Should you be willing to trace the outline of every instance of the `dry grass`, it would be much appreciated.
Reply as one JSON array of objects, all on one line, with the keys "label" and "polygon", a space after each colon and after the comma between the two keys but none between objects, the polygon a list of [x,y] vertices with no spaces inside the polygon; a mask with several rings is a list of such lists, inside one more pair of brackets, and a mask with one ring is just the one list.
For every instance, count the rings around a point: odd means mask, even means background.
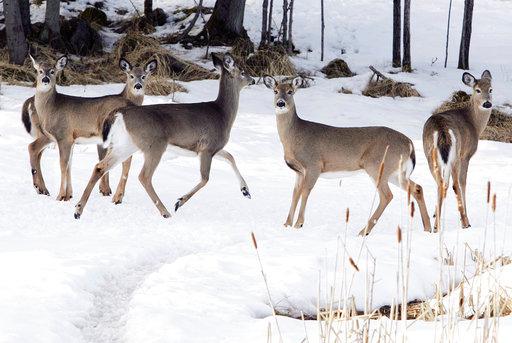
[{"label": "dry grass", "polygon": [[408,83],[404,82],[398,82],[388,78],[389,79],[374,81],[376,80],[370,80],[365,88],[362,93],[363,95],[375,98],[388,96],[386,97],[422,97],[417,90],[413,88],[413,84]]},{"label": "dry grass", "polygon": [[237,60],[245,69],[248,74],[254,77],[261,77],[265,75],[273,75],[271,76],[284,75],[289,76],[297,74],[297,71],[286,52],[282,47],[276,46],[270,46],[262,48],[251,54],[248,54],[248,46],[239,44],[235,46],[232,52]]},{"label": "dry grass", "polygon": [[166,96],[174,93],[181,92],[187,93],[188,91],[184,86],[178,83],[173,81],[169,81],[168,79],[157,77],[151,77],[148,82],[146,86],[146,94],[149,95],[162,96]]},{"label": "dry grass", "polygon": [[[480,139],[510,143],[512,143],[512,116],[511,116],[499,110],[501,109],[495,107],[492,110],[488,124]],[[433,113],[440,113],[451,110],[464,108],[468,108],[470,105],[469,101],[471,96],[464,91],[460,90],[453,93],[450,99],[442,103]]]},{"label": "dry grass", "polygon": [[335,59],[331,61],[330,61],[326,66],[321,69],[321,72],[325,74],[328,79],[335,78],[346,77],[350,77],[356,75],[356,74],[351,71],[348,65],[344,60],[340,59]]}]

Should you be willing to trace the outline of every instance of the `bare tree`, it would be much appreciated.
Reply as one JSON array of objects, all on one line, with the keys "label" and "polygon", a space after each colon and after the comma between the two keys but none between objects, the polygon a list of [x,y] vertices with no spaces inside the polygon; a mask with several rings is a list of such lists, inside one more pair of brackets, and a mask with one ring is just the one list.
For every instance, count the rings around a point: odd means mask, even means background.
[{"label": "bare tree", "polygon": [[403,44],[403,50],[402,71],[408,72],[412,72],[411,62],[410,39],[410,8],[411,0],[404,0],[404,12]]},{"label": "bare tree", "polygon": [[324,0],[321,0],[321,61],[325,60],[324,59],[324,31],[325,27],[324,20]]},{"label": "bare tree", "polygon": [[267,43],[268,41],[270,44],[271,39],[272,29],[272,25],[273,7],[273,0],[270,0],[268,19],[267,39]]},{"label": "bare tree", "polygon": [[458,69],[469,69],[469,53],[471,36],[472,28],[472,20],[473,12],[474,0],[465,0],[464,5],[464,12],[462,32],[459,53]]},{"label": "bare tree", "polygon": [[445,57],[444,66],[446,69],[447,65],[448,55],[449,42],[449,38],[450,26],[451,16],[452,0],[450,0],[449,5],[448,15],[447,24],[446,42],[445,51]]},{"label": "bare tree", "polygon": [[46,2],[45,23],[45,27],[47,31],[48,35],[48,40],[49,44],[53,47],[62,47],[62,42],[60,34],[60,0],[47,0]]},{"label": "bare tree", "polygon": [[30,5],[29,0],[18,0],[19,4],[22,23],[25,36],[26,37],[28,37],[31,32],[30,8]]},{"label": "bare tree", "polygon": [[152,18],[153,10],[153,0],[144,0],[144,14],[147,19]]},{"label": "bare tree", "polygon": [[288,0],[283,0],[283,14],[281,26],[282,32],[282,42],[285,47],[287,46],[287,42],[288,34],[287,35],[288,27]]},{"label": "bare tree", "polygon": [[213,12],[203,31],[199,36],[209,37],[209,40],[212,45],[219,44],[229,44],[238,38],[248,38],[247,33],[243,26],[244,13],[245,9],[245,0],[217,0],[214,7]]},{"label": "bare tree", "polygon": [[393,67],[401,67],[401,0],[393,0],[393,42],[392,63]]},{"label": "bare tree", "polygon": [[288,47],[287,46],[288,52],[289,53],[291,53],[293,49],[292,29],[293,25],[293,16],[294,0],[290,0],[289,7],[289,14],[288,33],[288,37],[287,41]]},{"label": "bare tree", "polygon": [[267,39],[268,37],[268,31],[267,33],[268,27],[268,22],[267,24],[268,16],[268,0],[263,0],[262,7],[262,22],[261,33],[260,46],[262,46],[268,43]]},{"label": "bare tree", "polygon": [[22,65],[28,53],[28,47],[23,28],[20,8],[18,0],[4,0],[4,10],[6,34],[7,44],[9,56],[9,62],[18,65]]}]

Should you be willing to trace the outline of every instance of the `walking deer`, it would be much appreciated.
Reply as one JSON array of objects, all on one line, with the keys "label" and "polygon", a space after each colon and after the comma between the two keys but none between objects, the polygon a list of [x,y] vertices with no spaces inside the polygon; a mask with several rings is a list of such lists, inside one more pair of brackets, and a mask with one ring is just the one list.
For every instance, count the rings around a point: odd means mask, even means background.
[{"label": "walking deer", "polygon": [[174,150],[199,157],[201,180],[192,190],[178,199],[175,205],[175,211],[182,206],[198,191],[205,186],[208,181],[213,157],[221,158],[229,163],[238,177],[242,194],[250,199],[249,190],[235,163],[233,156],[223,148],[228,142],[231,129],[238,111],[239,95],[242,88],[255,82],[234,61],[233,57],[228,53],[223,56],[212,54],[213,63],[221,73],[219,92],[216,100],[207,102],[178,104],[163,104],[144,106],[133,106],[113,111],[103,125],[103,140],[109,149],[105,158],[96,165],[89,182],[75,209],[75,218],[80,218],[93,188],[102,175],[119,163],[138,151],[143,153],[144,163],[138,178],[163,218],[167,218],[171,216],[153,188],[152,178],[164,152],[169,147]]},{"label": "walking deer", "polygon": [[293,97],[302,80],[298,76],[289,83],[280,83],[270,76],[265,76],[264,84],[275,92],[274,101],[278,133],[284,149],[284,157],[286,164],[297,174],[289,213],[284,225],[291,226],[300,197],[301,199],[300,209],[294,228],[303,227],[306,204],[311,191],[319,177],[337,176],[343,173],[364,170],[375,182],[380,199],[380,203],[359,235],[368,235],[393,197],[388,183],[392,182],[405,190],[409,189],[418,204],[425,231],[430,229],[430,222],[423,197],[422,187],[409,179],[415,165],[415,153],[412,141],[404,135],[387,127],[334,127],[301,119],[297,113]]},{"label": "walking deer", "polygon": [[[57,199],[67,201],[72,197],[72,190],[70,169],[72,151],[74,144],[84,144],[91,143],[98,144],[98,153],[100,160],[106,155],[106,149],[102,148],[101,131],[103,120],[112,110],[132,104],[142,104],[144,95],[147,77],[154,71],[157,65],[156,59],[148,62],[144,68],[134,67],[125,59],[120,59],[119,66],[127,75],[126,85],[120,94],[89,98],[72,96],[59,93],[56,89],[56,75],[67,65],[67,57],[63,56],[57,62],[55,66],[45,63],[38,64],[31,56],[33,65],[37,72],[37,83],[35,95],[25,101],[22,111],[22,120],[26,129],[35,139],[29,146],[30,161],[34,187],[39,194],[49,195],[42,175],[40,163],[43,151],[52,141],[57,143],[60,156],[61,178],[60,191]],[[122,176],[113,200],[116,203],[120,203],[123,195],[130,166],[131,159],[127,159],[123,164]],[[111,194],[108,175],[104,175],[100,187],[100,192],[106,196]]]},{"label": "walking deer", "polygon": [[486,126],[490,117],[492,109],[492,77],[489,71],[485,70],[479,80],[466,71],[462,76],[462,82],[473,89],[468,107],[450,110],[432,115],[425,124],[423,132],[423,143],[430,170],[437,183],[437,199],[435,229],[440,229],[440,218],[443,200],[449,185],[451,175],[453,182],[453,189],[456,195],[462,228],[469,228],[470,224],[467,216],[466,197],[466,184],[469,161],[477,150],[479,138]]}]

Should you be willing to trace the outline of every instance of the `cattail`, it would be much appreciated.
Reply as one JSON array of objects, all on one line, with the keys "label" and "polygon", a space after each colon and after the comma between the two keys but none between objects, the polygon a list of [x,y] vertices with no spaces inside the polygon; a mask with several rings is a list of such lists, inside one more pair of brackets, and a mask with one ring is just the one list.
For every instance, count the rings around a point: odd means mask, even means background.
[{"label": "cattail", "polygon": [[491,186],[491,184],[489,180],[487,183],[487,204],[491,203],[490,202]]},{"label": "cattail", "polygon": [[384,165],[387,154],[389,147],[389,145],[387,145],[384,153],[383,158],[380,164],[379,169],[377,180],[376,184],[379,185],[383,174],[384,169]]},{"label": "cattail", "polygon": [[411,202],[410,207],[410,217],[412,218],[414,217],[415,209],[415,203],[413,202]]},{"label": "cattail", "polygon": [[251,232],[252,241],[255,249],[257,250],[258,249],[257,242],[255,237],[254,232]]},{"label": "cattail", "polygon": [[348,207],[346,209],[345,218],[345,222],[348,223],[349,221],[350,215],[350,211]]},{"label": "cattail", "polygon": [[349,257],[349,261],[353,268],[358,272],[359,272],[359,268],[358,267],[352,258],[353,257]]},{"label": "cattail", "polygon": [[399,244],[401,243],[402,239],[402,231],[400,227],[401,226],[397,226],[397,240]]},{"label": "cattail", "polygon": [[493,194],[492,203],[492,211],[495,212],[496,210],[496,193]]}]

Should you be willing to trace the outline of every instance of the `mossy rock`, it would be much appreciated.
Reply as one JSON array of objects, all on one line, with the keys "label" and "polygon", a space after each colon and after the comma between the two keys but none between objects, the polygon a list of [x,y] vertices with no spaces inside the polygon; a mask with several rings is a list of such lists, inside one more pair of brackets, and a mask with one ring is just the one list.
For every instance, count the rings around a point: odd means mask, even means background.
[{"label": "mossy rock", "polygon": [[109,22],[106,13],[99,9],[95,7],[87,7],[84,11],[79,14],[79,18],[84,20],[90,24],[94,24],[102,26],[106,26]]},{"label": "mossy rock", "polygon": [[325,74],[328,79],[334,78],[345,77],[350,77],[355,75],[350,69],[348,65],[344,60],[340,59],[333,59],[335,60],[330,61],[325,67],[321,69],[321,72]]}]

